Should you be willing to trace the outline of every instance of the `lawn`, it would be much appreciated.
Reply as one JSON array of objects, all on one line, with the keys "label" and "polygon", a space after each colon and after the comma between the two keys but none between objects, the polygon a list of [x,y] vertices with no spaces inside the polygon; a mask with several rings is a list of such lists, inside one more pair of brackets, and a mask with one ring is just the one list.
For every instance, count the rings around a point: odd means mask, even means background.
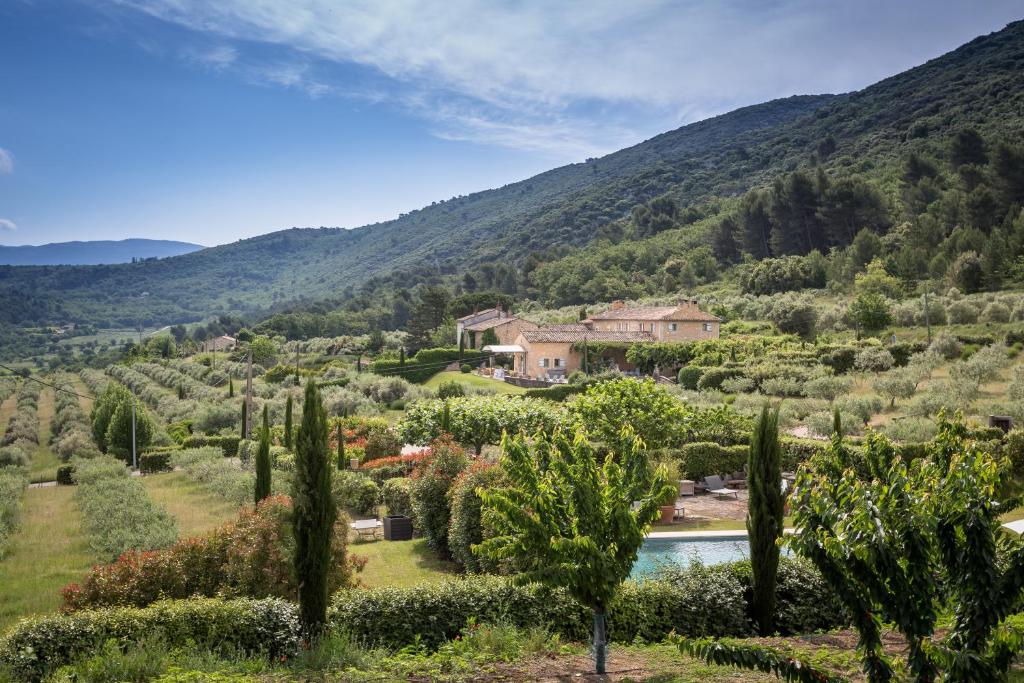
[{"label": "lawn", "polygon": [[74,499],[74,487],[29,488],[25,495],[22,525],[13,538],[10,553],[0,563],[0,631],[4,630],[20,617],[56,611],[61,605],[60,589],[68,583],[81,579],[95,561],[79,528],[80,518]]},{"label": "lawn", "polygon": [[47,388],[41,392],[38,403],[39,439],[39,445],[30,462],[30,477],[32,482],[52,481],[56,480],[56,470],[63,462],[52,450],[49,445],[51,434],[51,424],[54,414],[54,391]]},{"label": "lawn", "polygon": [[362,584],[368,587],[380,587],[387,586],[404,587],[426,582],[436,582],[456,575],[454,565],[438,559],[434,553],[427,547],[424,538],[410,541],[376,541],[354,542],[349,545],[349,553],[367,558],[368,562],[360,577]]},{"label": "lawn", "polygon": [[190,480],[184,472],[170,472],[143,476],[142,480],[149,496],[154,502],[166,508],[177,520],[179,531],[179,538],[184,538],[201,535],[229,521],[236,519],[238,515],[238,508],[211,492],[203,486]]},{"label": "lawn", "polygon": [[515,394],[524,394],[526,389],[501,381],[494,380],[471,373],[463,373],[455,371],[443,371],[434,375],[423,385],[427,388],[436,391],[443,382],[454,380],[468,388],[478,389],[485,388],[494,390],[498,393]]}]

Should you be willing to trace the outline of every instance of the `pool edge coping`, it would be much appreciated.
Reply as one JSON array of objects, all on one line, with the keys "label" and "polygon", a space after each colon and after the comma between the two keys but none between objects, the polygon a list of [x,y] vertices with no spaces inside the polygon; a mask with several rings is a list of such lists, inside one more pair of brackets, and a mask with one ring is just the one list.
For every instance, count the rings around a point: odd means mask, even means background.
[{"label": "pool edge coping", "polygon": [[[664,539],[712,539],[719,538],[723,539],[746,538],[748,534],[746,530],[724,530],[712,531],[667,531],[661,532],[653,531],[648,533],[645,538],[653,540]],[[783,533],[787,535],[793,534],[793,528],[786,528]]]}]

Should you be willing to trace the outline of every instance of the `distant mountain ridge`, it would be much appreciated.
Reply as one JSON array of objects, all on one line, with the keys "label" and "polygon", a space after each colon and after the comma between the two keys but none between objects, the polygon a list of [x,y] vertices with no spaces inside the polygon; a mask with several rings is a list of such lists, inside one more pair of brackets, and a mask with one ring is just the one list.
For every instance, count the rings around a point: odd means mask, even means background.
[{"label": "distant mountain ridge", "polygon": [[99,266],[0,267],[0,323],[89,322],[100,326],[163,325],[195,320],[217,313],[259,314],[297,304],[349,297],[367,283],[389,281],[402,288],[436,280],[487,264],[521,265],[532,253],[583,246],[595,240],[601,227],[628,215],[635,206],[667,194],[681,206],[719,203],[756,187],[766,187],[783,174],[819,164],[824,171],[892,174],[907,151],[924,144],[942,148],[964,126],[1011,139],[1024,133],[1024,22],[1019,21],[909,70],[852,93],[790,97],[748,107],[670,131],[604,157],[564,166],[509,185],[436,203],[389,221],[350,230],[334,228],[284,230],[155,262]]},{"label": "distant mountain ridge", "polygon": [[97,265],[131,263],[133,259],[164,258],[183,255],[206,248],[201,245],[179,241],[136,238],[120,240],[74,241],[37,245],[8,246],[0,244],[0,265],[25,266],[74,265]]}]

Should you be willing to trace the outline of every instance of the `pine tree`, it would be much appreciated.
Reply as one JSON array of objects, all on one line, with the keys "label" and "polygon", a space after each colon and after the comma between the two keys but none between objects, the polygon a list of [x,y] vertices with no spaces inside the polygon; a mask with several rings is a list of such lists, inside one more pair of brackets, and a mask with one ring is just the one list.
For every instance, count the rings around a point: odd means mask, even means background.
[{"label": "pine tree", "polygon": [[242,440],[246,439],[247,407],[246,401],[243,399],[241,406],[241,415],[240,436]]},{"label": "pine tree", "polygon": [[342,420],[337,423],[337,437],[338,441],[337,452],[337,468],[340,470],[346,468],[345,457],[345,440]]},{"label": "pine tree", "polygon": [[290,394],[287,398],[285,410],[284,435],[284,446],[286,450],[291,451],[293,444],[293,400]]},{"label": "pine tree", "polygon": [[314,381],[310,380],[306,387],[301,421],[296,440],[295,472],[293,486],[293,531],[296,542],[294,560],[295,574],[297,578],[300,620],[306,639],[312,643],[318,640],[324,630],[329,595],[328,588],[328,575],[330,568],[333,527],[337,517],[337,511],[332,493],[326,416],[319,391]]},{"label": "pine tree", "polygon": [[263,406],[263,422],[260,434],[260,440],[255,463],[256,478],[255,489],[255,502],[258,503],[269,496],[271,492],[271,469],[270,446],[270,431],[268,413],[268,405]]},{"label": "pine tree", "polygon": [[772,634],[776,604],[775,593],[779,561],[779,550],[777,542],[783,531],[784,499],[781,488],[780,446],[778,436],[778,409],[773,410],[766,404],[762,409],[751,438],[748,461],[748,518],[747,523],[752,571],[752,612],[762,635]]}]

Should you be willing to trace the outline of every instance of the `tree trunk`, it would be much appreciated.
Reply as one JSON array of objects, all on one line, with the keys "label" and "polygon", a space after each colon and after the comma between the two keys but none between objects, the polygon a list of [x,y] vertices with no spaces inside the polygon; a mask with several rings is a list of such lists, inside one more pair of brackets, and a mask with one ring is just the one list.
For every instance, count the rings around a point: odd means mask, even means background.
[{"label": "tree trunk", "polygon": [[606,635],[606,615],[604,611],[595,609],[593,621],[593,655],[596,673],[602,675],[606,673],[607,642]]}]

